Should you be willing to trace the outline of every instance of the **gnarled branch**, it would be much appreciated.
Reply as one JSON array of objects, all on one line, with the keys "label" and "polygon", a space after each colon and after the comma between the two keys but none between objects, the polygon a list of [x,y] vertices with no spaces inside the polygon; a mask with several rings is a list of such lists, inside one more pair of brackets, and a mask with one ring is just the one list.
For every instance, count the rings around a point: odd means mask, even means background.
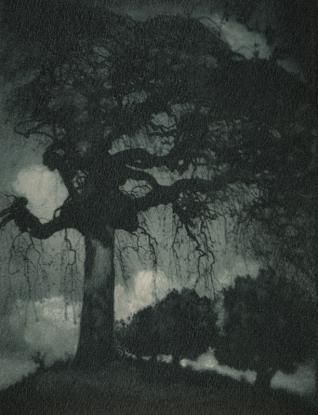
[{"label": "gnarled branch", "polygon": [[4,217],[0,223],[0,229],[11,221],[14,222],[21,232],[28,232],[30,236],[39,239],[47,239],[55,233],[66,228],[70,228],[75,227],[75,222],[73,221],[73,217],[70,213],[63,210],[60,215],[55,217],[50,221],[46,223],[41,223],[39,219],[28,210],[27,205],[27,198],[21,197],[15,199],[15,200],[10,207],[0,212],[0,217]]},{"label": "gnarled branch", "polygon": [[229,185],[237,182],[241,182],[242,178],[236,175],[230,174],[225,174],[212,178],[211,180],[207,180],[198,178],[182,179],[178,180],[170,186],[159,184],[155,187],[143,197],[136,199],[135,203],[138,211],[143,211],[159,205],[164,205],[175,202],[182,193],[186,192],[208,194],[208,193],[220,191],[224,189]]},{"label": "gnarled branch", "polygon": [[140,148],[136,148],[132,149],[124,150],[113,155],[114,161],[122,164],[134,167],[145,169],[150,169],[148,168],[167,166],[172,161],[172,157],[169,152],[169,154],[164,156],[157,156],[159,155],[149,153],[147,150]]}]

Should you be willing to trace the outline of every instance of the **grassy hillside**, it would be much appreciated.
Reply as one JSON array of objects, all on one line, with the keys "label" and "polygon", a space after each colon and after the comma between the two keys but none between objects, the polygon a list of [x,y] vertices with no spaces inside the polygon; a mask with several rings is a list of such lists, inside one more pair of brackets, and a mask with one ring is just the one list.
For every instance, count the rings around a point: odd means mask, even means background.
[{"label": "grassy hillside", "polygon": [[297,397],[281,392],[256,392],[252,386],[229,379],[215,374],[194,372],[188,369],[174,368],[169,365],[149,362],[128,361],[114,362],[108,367],[93,373],[81,372],[64,366],[52,368],[38,373],[0,393],[0,404],[1,414],[37,415],[46,414],[50,415],[83,414],[131,414],[179,414],[240,415],[314,415],[316,410],[312,404]]}]

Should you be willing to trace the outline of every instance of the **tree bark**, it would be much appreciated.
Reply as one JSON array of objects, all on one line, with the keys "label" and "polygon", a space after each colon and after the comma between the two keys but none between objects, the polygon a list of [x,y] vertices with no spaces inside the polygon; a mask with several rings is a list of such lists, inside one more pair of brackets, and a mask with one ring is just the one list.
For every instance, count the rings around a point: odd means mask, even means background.
[{"label": "tree bark", "polygon": [[115,357],[114,348],[114,272],[114,229],[108,228],[106,230],[108,237],[106,242],[102,242],[90,236],[85,236],[85,247],[86,253],[84,271],[84,285],[83,302],[78,347],[74,362],[75,366],[78,366],[93,369],[106,364]]},{"label": "tree bark", "polygon": [[263,391],[269,390],[271,386],[271,381],[275,373],[276,372],[272,369],[266,369],[264,368],[257,371],[256,376],[255,387]]}]

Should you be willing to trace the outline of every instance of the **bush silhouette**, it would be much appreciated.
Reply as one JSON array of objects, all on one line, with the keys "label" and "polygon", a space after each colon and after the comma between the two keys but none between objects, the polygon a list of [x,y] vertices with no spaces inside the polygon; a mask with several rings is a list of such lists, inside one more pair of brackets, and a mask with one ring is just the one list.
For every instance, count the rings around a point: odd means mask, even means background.
[{"label": "bush silhouette", "polygon": [[242,370],[250,369],[256,371],[257,375],[256,384],[262,387],[269,388],[271,379],[277,370],[288,372],[295,370],[295,364],[304,361],[313,354],[314,348],[315,324],[314,304],[305,295],[296,284],[276,274],[272,269],[260,271],[257,278],[253,279],[249,276],[236,278],[234,286],[224,289],[224,300],[225,318],[223,330],[224,335],[220,339],[216,352],[217,359],[221,362]]},{"label": "bush silhouette", "polygon": [[200,297],[194,290],[184,289],[180,292],[174,290],[169,293],[165,298],[152,307],[150,306],[143,309],[136,313],[126,325],[122,325],[118,331],[119,340],[128,351],[139,357],[144,356],[150,356],[154,357],[160,354],[167,354],[172,355],[173,361],[177,363],[182,357],[195,358],[204,352],[215,343],[217,334],[216,321],[217,323],[217,315],[214,309],[214,303],[206,297]]}]

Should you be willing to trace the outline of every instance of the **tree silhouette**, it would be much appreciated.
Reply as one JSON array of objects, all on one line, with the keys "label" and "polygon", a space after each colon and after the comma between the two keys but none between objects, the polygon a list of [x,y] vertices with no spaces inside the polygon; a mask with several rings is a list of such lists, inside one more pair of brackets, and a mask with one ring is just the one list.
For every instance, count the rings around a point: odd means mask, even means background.
[{"label": "tree silhouette", "polygon": [[152,306],[147,306],[133,315],[128,322],[122,322],[120,326],[116,330],[116,336],[120,345],[127,351],[135,355],[139,359],[145,356],[149,356],[154,359],[160,352],[160,339],[154,325],[154,310]]},{"label": "tree silhouette", "polygon": [[262,387],[269,388],[272,377],[278,370],[291,371],[296,370],[296,364],[306,361],[310,357],[314,357],[316,323],[315,322],[315,311],[313,299],[308,299],[298,285],[279,276],[273,270],[260,270],[257,279],[253,279],[249,276],[236,278],[235,285],[224,290],[224,298],[225,320],[223,329],[224,335],[216,351],[216,355],[219,360],[242,370],[251,369],[257,372],[256,384]]},{"label": "tree silhouette", "polygon": [[180,293],[175,290],[171,292],[163,299],[153,306],[146,307],[135,314],[130,321],[119,330],[119,339],[125,348],[139,357],[144,356],[156,356],[159,354],[167,354],[172,355],[174,363],[178,364],[180,359],[185,357],[190,358],[196,358],[201,354],[205,352],[216,343],[217,331],[216,323],[217,321],[217,315],[214,309],[214,303],[206,297],[200,297],[194,290],[184,289]]},{"label": "tree silhouette", "polygon": [[[113,332],[114,272],[113,259],[115,230],[121,229],[134,234],[138,234],[140,213],[161,205],[171,205],[178,228],[183,228],[195,247],[194,255],[198,263],[213,252],[212,239],[207,225],[220,214],[219,207],[227,201],[228,214],[236,216],[235,195],[249,194],[247,199],[253,207],[255,190],[266,184],[275,184],[278,172],[285,167],[289,169],[288,158],[284,152],[290,146],[292,138],[289,133],[295,112],[305,99],[304,86],[272,62],[254,60],[246,61],[235,54],[213,33],[196,20],[177,16],[159,16],[142,23],[115,14],[100,6],[94,7],[73,1],[65,3],[44,0],[4,1],[3,9],[6,46],[3,51],[3,73],[10,77],[11,91],[8,107],[16,132],[26,137],[38,135],[47,137],[49,141],[42,161],[49,169],[58,171],[70,195],[48,223],[42,223],[27,209],[27,199],[17,198],[12,205],[2,212],[2,226],[13,220],[21,232],[27,232],[34,238],[45,239],[62,229],[73,228],[84,234],[86,252],[84,292],[81,331],[76,361],[82,364],[98,364],[113,357]],[[308,139],[301,145],[307,153],[311,144]],[[297,142],[293,148],[297,160]]]}]

